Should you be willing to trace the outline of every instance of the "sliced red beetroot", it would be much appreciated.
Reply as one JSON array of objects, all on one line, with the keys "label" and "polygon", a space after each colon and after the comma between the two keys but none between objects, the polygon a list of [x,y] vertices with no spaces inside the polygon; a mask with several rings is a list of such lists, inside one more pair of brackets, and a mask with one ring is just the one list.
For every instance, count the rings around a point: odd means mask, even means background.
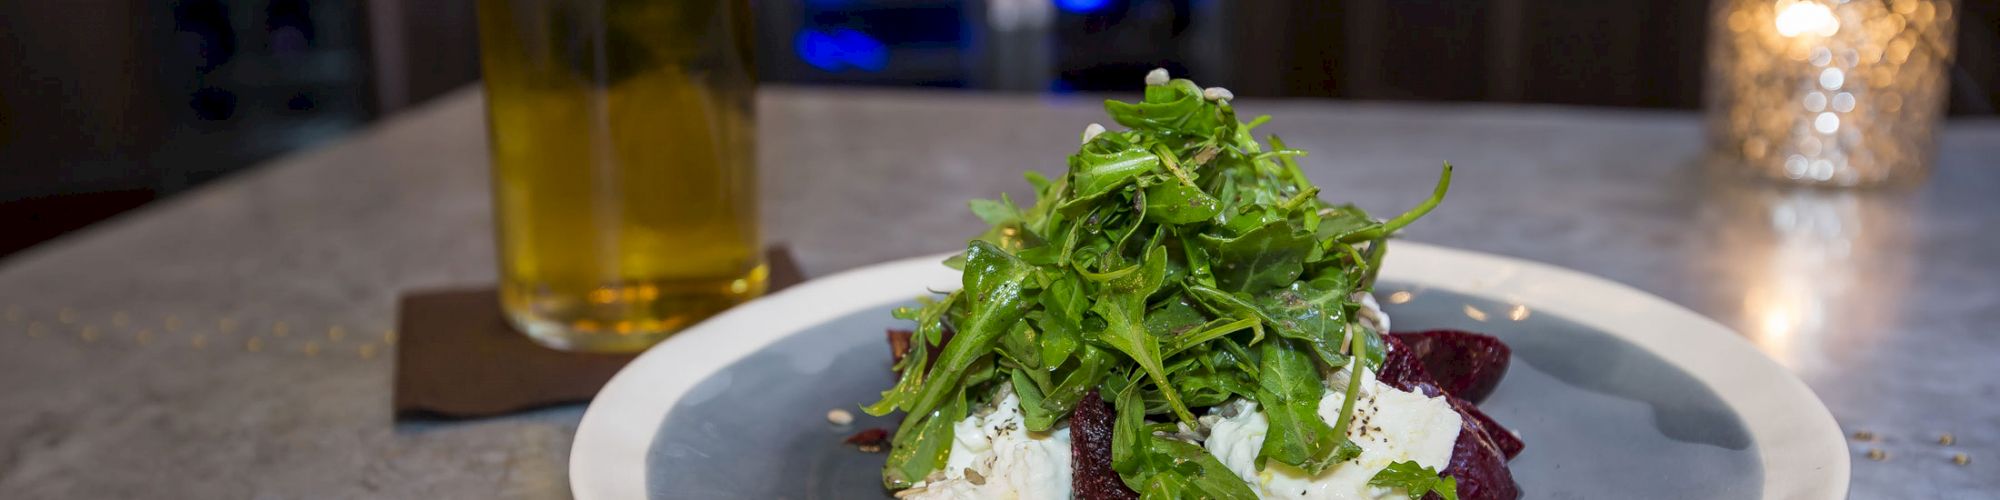
[{"label": "sliced red beetroot", "polygon": [[1470,427],[1477,426],[1502,453],[1507,460],[1515,458],[1524,449],[1524,444],[1520,438],[1491,418],[1471,402],[1452,396],[1450,401],[1463,417],[1470,417],[1464,425]]},{"label": "sliced red beetroot", "polygon": [[1110,406],[1103,402],[1096,389],[1091,389],[1077,404],[1070,418],[1070,433],[1072,448],[1072,482],[1074,498],[1082,500],[1136,500],[1139,496],[1127,487],[1112,466],[1112,440],[1115,415]]},{"label": "sliced red beetroot", "polygon": [[[914,331],[908,330],[887,329],[886,334],[892,357],[892,364],[899,363],[908,355],[914,340]],[[941,343],[937,345],[926,346],[927,352],[925,371],[928,371],[930,364],[935,362],[942,350],[943,344],[950,341],[954,333],[950,328],[945,328],[941,337]]]},{"label": "sliced red beetroot", "polygon": [[1394,333],[1390,335],[1397,338],[1410,349],[1441,388],[1453,395],[1476,403],[1482,401],[1492,392],[1504,375],[1509,365],[1511,350],[1495,337],[1478,333],[1456,330],[1433,330],[1421,332]]},{"label": "sliced red beetroot", "polygon": [[1377,372],[1377,379],[1382,382],[1400,390],[1417,392],[1433,398],[1445,393],[1428,374],[1420,359],[1397,335],[1383,336],[1384,342],[1388,349],[1383,361]]},{"label": "sliced red beetroot", "polygon": [[853,446],[862,451],[873,453],[884,451],[889,443],[890,434],[888,430],[883,428],[870,428],[858,432],[845,439],[844,443]]},{"label": "sliced red beetroot", "polygon": [[892,356],[892,364],[899,363],[906,357],[911,346],[913,331],[909,330],[888,329],[886,333]]},{"label": "sliced red beetroot", "polygon": [[[1455,479],[1457,496],[1461,500],[1514,500],[1522,497],[1518,486],[1512,478],[1505,459],[1492,443],[1482,438],[1483,434],[1469,429],[1461,433],[1454,445],[1451,461],[1443,473]],[[1442,500],[1435,494],[1426,495],[1425,500]]]},{"label": "sliced red beetroot", "polygon": [[[1451,460],[1443,473],[1456,478],[1458,495],[1461,500],[1513,500],[1522,496],[1505,462],[1520,448],[1519,441],[1466,400],[1451,397],[1430,377],[1416,353],[1394,335],[1383,337],[1390,350],[1377,374],[1379,380],[1393,387],[1434,397],[1444,395],[1461,416],[1463,427],[1455,443]],[[1512,454],[1496,442],[1504,439],[1512,440],[1514,448]]]}]

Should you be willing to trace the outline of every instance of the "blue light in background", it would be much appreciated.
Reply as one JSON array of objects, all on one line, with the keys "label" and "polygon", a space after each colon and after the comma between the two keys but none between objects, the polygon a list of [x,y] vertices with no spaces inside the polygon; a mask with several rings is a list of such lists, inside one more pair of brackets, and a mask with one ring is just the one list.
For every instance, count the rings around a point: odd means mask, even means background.
[{"label": "blue light in background", "polygon": [[888,61],[888,51],[886,46],[878,40],[864,33],[848,28],[804,29],[795,36],[795,50],[798,56],[808,64],[825,71],[837,72],[852,68],[867,72],[877,72],[884,69]]},{"label": "blue light in background", "polygon": [[1111,2],[1108,0],[1054,0],[1056,6],[1066,11],[1077,13],[1088,13],[1100,10],[1107,6]]}]

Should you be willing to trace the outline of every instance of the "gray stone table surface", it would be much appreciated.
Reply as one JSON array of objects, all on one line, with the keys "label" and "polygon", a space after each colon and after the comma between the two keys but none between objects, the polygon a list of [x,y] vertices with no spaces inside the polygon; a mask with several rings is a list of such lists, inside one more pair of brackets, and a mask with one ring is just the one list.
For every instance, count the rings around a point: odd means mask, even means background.
[{"label": "gray stone table surface", "polygon": [[[380,123],[339,143],[295,155],[0,261],[0,498],[542,498],[567,496],[566,457],[582,409],[574,407],[464,423],[394,423],[389,409],[395,300],[408,289],[486,284],[495,279],[480,94],[470,88]],[[1449,201],[1406,233],[1410,239],[1554,263],[1636,286],[1731,325],[1809,382],[1849,433],[1872,432],[1873,440],[1852,439],[1854,498],[1971,498],[2000,487],[2000,202],[2000,122],[1955,121],[1943,133],[1935,171],[1923,186],[1907,192],[1786,191],[1703,174],[1700,118],[1690,113],[1483,105],[1437,105],[1245,100],[1238,109],[1276,116],[1267,129],[1312,152],[1304,164],[1330,197],[1394,212],[1424,197],[1444,159],[1460,167]],[[778,87],[761,96],[762,217],[768,240],[790,242],[808,274],[822,275],[886,260],[948,250],[978,229],[963,201],[1005,192],[1026,199],[1025,169],[1057,170],[1085,124],[1104,120],[1094,98]],[[1955,446],[1937,444],[1944,432],[1955,433]],[[1968,453],[1970,465],[1954,465],[1953,453]]]}]

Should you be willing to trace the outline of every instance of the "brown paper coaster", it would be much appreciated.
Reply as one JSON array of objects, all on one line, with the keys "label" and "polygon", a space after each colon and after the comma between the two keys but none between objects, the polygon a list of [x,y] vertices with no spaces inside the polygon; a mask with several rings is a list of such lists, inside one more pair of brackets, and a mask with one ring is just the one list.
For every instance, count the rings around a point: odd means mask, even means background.
[{"label": "brown paper coaster", "polygon": [[[508,325],[501,312],[494,288],[410,292],[401,299],[393,403],[397,418],[457,419],[485,417],[556,405],[586,402],[635,354],[598,354],[557,351],[537,344]],[[767,260],[770,266],[769,291],[774,292],[802,281],[802,276],[789,250],[781,244],[767,248]]]}]

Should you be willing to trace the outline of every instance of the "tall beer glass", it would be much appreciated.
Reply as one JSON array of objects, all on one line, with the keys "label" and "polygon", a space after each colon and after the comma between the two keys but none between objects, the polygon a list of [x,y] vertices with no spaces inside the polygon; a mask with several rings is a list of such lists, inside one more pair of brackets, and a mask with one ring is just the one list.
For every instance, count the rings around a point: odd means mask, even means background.
[{"label": "tall beer glass", "polygon": [[568,350],[623,352],[641,350],[689,324],[764,292],[767,270],[761,257],[755,198],[753,96],[755,82],[748,7],[745,0],[480,0],[478,12],[490,138],[502,305],[511,323],[541,344]]}]

